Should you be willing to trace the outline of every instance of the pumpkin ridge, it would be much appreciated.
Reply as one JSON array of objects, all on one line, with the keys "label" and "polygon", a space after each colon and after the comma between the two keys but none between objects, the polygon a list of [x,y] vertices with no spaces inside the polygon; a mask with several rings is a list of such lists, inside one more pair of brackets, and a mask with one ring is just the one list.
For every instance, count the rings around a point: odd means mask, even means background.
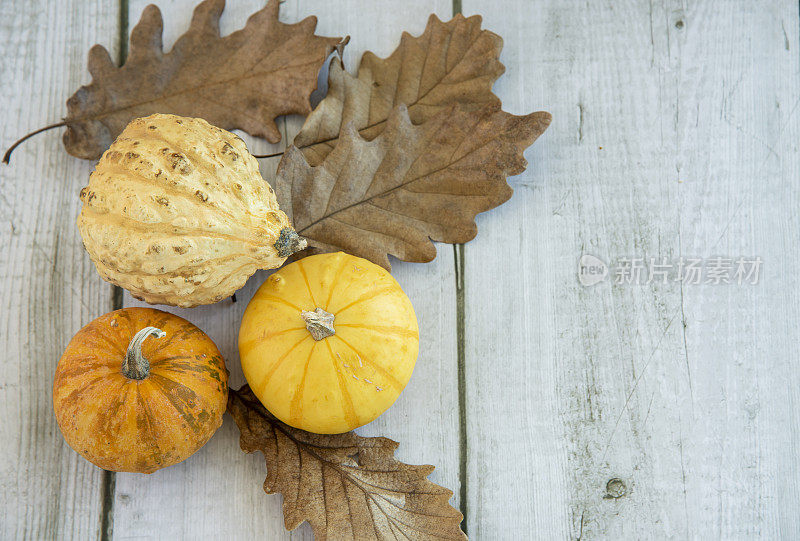
[{"label": "pumpkin ridge", "polygon": [[398,392],[403,389],[404,385],[403,385],[381,365],[366,358],[347,341],[343,339],[340,335],[334,335],[334,337],[341,341],[346,345],[366,364],[372,367],[388,380],[389,384],[396,388]]},{"label": "pumpkin ridge", "polygon": [[[169,324],[170,319],[166,314],[158,320],[152,323],[152,327],[153,326],[166,331]],[[146,319],[144,319],[137,328],[131,328],[131,335],[133,335],[143,326],[147,326],[148,324]]]},{"label": "pumpkin ridge", "polygon": [[[100,332],[96,332],[93,328],[91,333],[84,333],[81,337],[85,344],[92,350],[99,349],[105,349],[120,355],[120,359],[124,359],[125,353],[121,346],[109,338],[106,334]],[[96,343],[99,347],[95,347]]]},{"label": "pumpkin ridge", "polygon": [[306,327],[293,328],[285,329],[262,335],[243,342],[239,346],[240,348],[251,348],[269,341],[274,338],[297,331],[306,331]]},{"label": "pumpkin ridge", "polygon": [[223,358],[221,353],[217,352],[219,353],[213,355],[209,358],[208,362],[214,366],[219,374],[226,374],[226,381],[227,379],[227,370],[225,366],[224,358]]},{"label": "pumpkin ridge", "polygon": [[[195,434],[199,434],[205,428],[197,424],[197,420],[192,411],[195,408],[200,406],[204,402],[198,394],[191,388],[171,378],[158,374],[151,374],[150,379],[154,385],[158,386],[162,390],[165,397],[169,401],[184,420],[189,427]],[[186,392],[189,398],[184,399],[176,395],[180,392]],[[185,389],[185,391],[179,391],[179,389]]]},{"label": "pumpkin ridge", "polygon": [[[163,452],[160,445],[160,434],[157,433],[153,414],[142,394],[138,384],[135,384],[136,394],[136,407],[134,408],[136,416],[136,426],[139,433],[138,437],[144,439],[151,450],[150,455],[155,458],[157,462],[160,462]],[[149,438],[144,437],[144,432],[146,432]],[[137,464],[136,467],[141,467],[141,464]]]},{"label": "pumpkin ridge", "polygon": [[332,299],[334,293],[343,273],[344,267],[348,264],[348,259],[346,255],[341,256],[342,261],[334,275],[334,277],[329,287],[330,291],[327,299],[323,308],[327,311]]},{"label": "pumpkin ridge", "polygon": [[174,376],[192,377],[201,385],[207,386],[209,382],[201,377],[204,375],[213,379],[219,384],[223,383],[219,371],[211,367],[198,364],[184,363],[172,363],[168,365],[156,367],[151,367],[152,370],[156,370],[169,379],[176,379],[162,373],[166,372]]},{"label": "pumpkin ridge", "polygon": [[200,237],[250,245],[260,248],[270,248],[271,244],[258,242],[253,240],[226,233],[220,233],[196,227],[175,226],[164,222],[142,222],[131,217],[114,212],[99,212],[85,206],[82,212],[96,216],[103,216],[105,222],[112,222],[111,225],[121,228],[130,229],[147,237],[157,234],[173,237],[175,236]]},{"label": "pumpkin ridge", "polygon": [[[166,137],[164,130],[154,130],[154,134],[146,133],[144,128],[138,129],[143,139],[145,135],[155,141],[158,141],[166,145],[172,153],[182,154],[194,169],[205,171],[208,177],[214,178],[218,176],[218,172],[205,165],[206,157],[189,147],[184,145],[185,141],[174,141]],[[217,157],[215,149],[206,146],[206,149],[215,157]],[[218,188],[223,184],[217,183]],[[214,127],[210,123],[208,127]],[[222,134],[214,134],[218,137]],[[175,133],[169,130],[168,133]],[[226,165],[220,163],[223,167]],[[207,128],[207,126],[202,127]]]},{"label": "pumpkin ridge", "polygon": [[[206,281],[195,289],[195,292],[209,292],[219,289],[221,284],[234,283],[230,290],[234,293],[244,286],[248,279],[258,270],[263,268],[263,264],[257,260],[252,262],[243,264],[238,267],[224,276],[216,283],[211,283]],[[215,302],[217,302],[226,297],[217,296]],[[244,269],[248,269],[248,273],[244,275],[240,274]],[[192,306],[187,306],[183,305],[183,307],[194,307]]]},{"label": "pumpkin ridge", "polygon": [[274,374],[282,363],[289,355],[293,350],[297,348],[300,344],[307,340],[308,336],[305,336],[297,342],[288,349],[273,365],[263,379],[259,386],[262,395],[264,394],[269,381]]},{"label": "pumpkin ridge", "polygon": [[[183,265],[171,271],[177,276],[182,277],[189,277],[197,275],[196,270],[201,269],[209,265],[220,264],[245,258],[251,259],[252,263],[247,263],[236,269],[237,273],[242,268],[249,266],[258,266],[259,259],[248,254],[234,254],[206,260],[202,263]],[[148,272],[141,269],[136,271],[138,276],[157,277],[163,276],[165,272]],[[214,286],[230,277],[223,275],[216,284],[209,284]],[[202,287],[198,286],[197,290],[204,289],[209,289],[208,284]]]},{"label": "pumpkin ridge", "polygon": [[345,327],[368,330],[378,332],[394,334],[401,336],[401,337],[412,338],[419,340],[419,335],[417,331],[399,326],[386,326],[371,324],[340,323],[336,327]]},{"label": "pumpkin ridge", "polygon": [[[104,403],[102,408],[98,408],[93,421],[93,430],[100,434],[105,436],[109,441],[113,441],[116,435],[115,432],[118,432],[120,423],[118,419],[119,412],[124,406],[130,391],[130,386],[121,381],[120,390],[115,390],[110,388],[106,388],[109,396],[122,392],[121,396],[117,395],[115,400]],[[112,424],[116,418],[117,420],[116,431]]]},{"label": "pumpkin ridge", "polygon": [[201,339],[207,336],[201,330],[187,321],[185,324],[174,329],[164,329],[167,333],[166,339],[162,342],[158,343],[158,349],[163,351],[170,347],[176,338],[178,338],[182,341],[190,339],[194,335],[199,334]]},{"label": "pumpkin ridge", "polygon": [[98,358],[95,362],[89,362],[92,358],[99,357],[99,355],[92,353],[86,353],[84,359],[86,360],[78,366],[60,371],[60,378],[67,380],[83,375],[91,371],[102,370],[106,370],[110,371],[106,375],[114,373],[118,373],[118,367],[109,361],[104,361]]},{"label": "pumpkin ridge", "polygon": [[[195,378],[200,385],[204,388],[208,386],[211,382],[200,376],[206,376],[214,380],[214,384],[222,384],[226,377],[223,373],[225,369],[213,363],[213,359],[204,360],[198,359],[193,356],[185,356],[186,362],[175,362],[181,359],[170,359],[169,362],[156,365],[151,364],[151,369],[163,375],[164,372],[168,372],[172,376],[183,376]],[[178,381],[175,377],[163,376],[173,380]]]},{"label": "pumpkin ridge", "polygon": [[[151,369],[162,364],[178,360],[184,360],[194,359],[194,356],[183,354],[185,355],[177,355],[162,357],[160,357],[154,360],[149,360]],[[161,368],[167,368],[166,366]]]},{"label": "pumpkin ridge", "polygon": [[324,341],[329,353],[329,357],[338,380],[339,387],[343,400],[343,409],[346,421],[352,426],[359,426],[360,422],[355,410],[350,393],[345,382],[344,375],[336,368],[336,364],[334,359],[334,355],[330,343],[327,339]]},{"label": "pumpkin ridge", "polygon": [[[193,203],[197,197],[196,189],[188,184],[176,184],[165,182],[167,175],[163,175],[163,181],[160,174],[149,176],[142,173],[138,170],[129,169],[121,163],[115,163],[109,169],[113,172],[118,172],[121,176],[130,174],[134,178],[124,178],[125,182],[132,180],[147,187],[151,184],[155,184],[161,189],[176,197],[180,197]],[[264,215],[254,213],[246,206],[243,194],[232,191],[226,183],[215,182],[214,189],[224,193],[239,205],[234,205],[233,209],[220,206],[217,201],[205,200],[205,205],[227,216],[229,225],[241,225],[241,220],[236,218],[233,212],[238,212],[251,218],[249,225],[255,220],[256,222],[263,221]],[[270,207],[269,202],[265,201],[256,194],[254,194],[264,206]],[[210,178],[218,177],[218,172],[207,170]],[[107,177],[103,180],[111,180],[113,185],[117,186],[116,177]],[[261,224],[253,227],[260,229],[265,229],[265,225]],[[269,209],[267,213],[275,213],[275,209]],[[194,188],[195,192],[190,191]]]},{"label": "pumpkin ridge", "polygon": [[297,331],[306,331],[305,327],[293,327],[291,328],[285,329],[275,332],[263,334],[258,340],[259,342],[263,342],[282,335]]},{"label": "pumpkin ridge", "polygon": [[313,294],[307,275],[304,268],[302,264],[302,260],[298,260],[296,263],[301,274],[312,302],[314,304],[314,308],[319,306],[316,301]]},{"label": "pumpkin ridge", "polygon": [[305,364],[303,374],[300,382],[291,401],[289,411],[290,420],[292,424],[299,424],[302,419],[302,402],[306,380],[308,373],[308,369],[314,353],[317,344],[315,342],[312,346]]},{"label": "pumpkin ridge", "polygon": [[[85,393],[89,392],[91,390],[106,379],[106,375],[101,375],[85,382],[80,380],[75,388],[65,397],[60,398],[59,401],[68,405],[79,405],[79,402],[86,399]],[[56,379],[61,380],[60,376]],[[63,385],[63,382],[58,382],[62,385]]]},{"label": "pumpkin ridge", "polygon": [[[185,199],[191,202],[195,202],[198,194],[191,192],[192,187],[187,185],[181,184],[176,185],[169,183],[157,181],[159,179],[149,177],[141,173],[137,170],[128,169],[119,165],[118,166],[109,168],[111,173],[126,174],[124,180],[120,183],[116,181],[117,177],[111,177],[104,180],[104,187],[108,189],[121,187],[129,183],[136,183],[148,187],[155,183],[161,191],[168,195]],[[216,202],[209,200],[204,201],[204,205],[218,213],[226,215],[229,220],[229,224],[236,224],[237,220],[230,211],[216,204]],[[187,189],[178,189],[176,186]]]},{"label": "pumpkin ridge", "polygon": [[271,301],[276,303],[283,304],[300,312],[303,309],[285,299],[278,297],[270,295],[264,294],[259,294],[258,297],[254,297],[250,302],[256,302],[265,301],[263,302]]},{"label": "pumpkin ridge", "polygon": [[362,303],[377,297],[385,293],[390,293],[396,291],[396,286],[391,285],[380,289],[367,293],[356,299],[352,301],[343,307],[336,310],[336,316],[340,315],[344,311],[350,308],[354,305]]},{"label": "pumpkin ridge", "polygon": [[[124,335],[128,335],[128,342],[132,336],[139,330],[136,328],[129,312],[125,310],[116,310],[110,314],[111,322],[116,321],[118,326],[120,325],[120,320],[122,320],[126,326],[127,332],[120,328],[119,328],[118,332],[120,336]],[[154,326],[161,328],[162,321]],[[136,308],[131,308],[131,310],[139,310]]]}]

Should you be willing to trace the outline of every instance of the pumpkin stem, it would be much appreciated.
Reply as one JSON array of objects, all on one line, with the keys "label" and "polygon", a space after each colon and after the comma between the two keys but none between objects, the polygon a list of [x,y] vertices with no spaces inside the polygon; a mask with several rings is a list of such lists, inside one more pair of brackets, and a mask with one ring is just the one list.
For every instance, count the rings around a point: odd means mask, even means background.
[{"label": "pumpkin stem", "polygon": [[143,356],[141,351],[142,343],[151,335],[157,338],[161,338],[165,336],[165,332],[155,327],[145,327],[136,333],[132,339],[127,349],[125,359],[122,365],[122,374],[130,379],[139,380],[143,380],[149,375],[150,365],[149,361]]},{"label": "pumpkin stem", "polygon": [[308,247],[306,239],[300,237],[294,229],[290,227],[287,227],[280,230],[279,237],[274,244],[279,256],[285,258]]},{"label": "pumpkin stem", "polygon": [[335,334],[335,330],[333,325],[334,321],[334,315],[318,307],[313,311],[301,311],[301,316],[305,322],[307,328],[314,340],[318,341]]}]

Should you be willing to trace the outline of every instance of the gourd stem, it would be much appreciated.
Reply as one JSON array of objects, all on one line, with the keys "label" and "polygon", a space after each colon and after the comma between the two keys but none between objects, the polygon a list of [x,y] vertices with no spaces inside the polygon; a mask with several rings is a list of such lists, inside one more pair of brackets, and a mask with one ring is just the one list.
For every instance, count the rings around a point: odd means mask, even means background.
[{"label": "gourd stem", "polygon": [[122,365],[122,374],[130,379],[139,380],[143,380],[149,375],[150,365],[149,361],[144,357],[141,350],[143,341],[152,335],[159,339],[163,337],[167,334],[160,329],[153,327],[145,327],[136,333],[132,339],[127,349],[125,359]]},{"label": "gourd stem", "polygon": [[301,318],[306,322],[306,327],[315,341],[318,341],[335,334],[335,330],[333,325],[334,321],[334,315],[318,307],[313,311],[301,311]]},{"label": "gourd stem", "polygon": [[285,258],[290,256],[295,253],[304,249],[307,247],[307,242],[305,238],[300,237],[294,229],[290,227],[285,227],[280,232],[278,238],[274,244],[279,256]]}]

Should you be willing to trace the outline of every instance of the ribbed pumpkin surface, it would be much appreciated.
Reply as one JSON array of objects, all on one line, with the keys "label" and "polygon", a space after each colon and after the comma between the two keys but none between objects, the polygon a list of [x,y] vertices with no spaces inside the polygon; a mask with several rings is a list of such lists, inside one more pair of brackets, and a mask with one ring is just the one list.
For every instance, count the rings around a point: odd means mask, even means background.
[{"label": "ribbed pumpkin surface", "polygon": [[[223,358],[212,340],[198,328],[182,318],[159,310],[144,308],[128,308],[101,316],[84,327],[71,340],[57,367],[54,384],[53,401],[58,424],[68,444],[88,460],[107,470],[149,473],[182,461],[206,443],[221,424],[227,401],[228,377]],[[149,338],[143,342],[142,352],[150,363],[150,376],[138,381],[123,376],[121,369],[128,345],[136,332],[148,326],[157,327],[167,334],[162,338]]]},{"label": "ribbed pumpkin surface", "polygon": [[[372,421],[395,401],[411,376],[418,352],[419,338],[417,322],[412,305],[400,286],[386,270],[366,260],[342,253],[316,255],[292,263],[270,276],[253,297],[244,315],[239,337],[239,347],[244,374],[251,387],[267,409],[287,424],[315,433],[338,433],[347,431]],[[301,316],[301,311],[313,311],[319,307],[334,315],[335,335],[314,341]]]},{"label": "ribbed pumpkin surface", "polygon": [[290,227],[287,217],[279,208],[273,191],[260,175],[258,165],[240,138],[201,119],[184,118],[172,115],[153,115],[130,123],[102,157],[81,194],[83,207],[77,222],[85,245],[102,278],[129,290],[136,297],[151,303],[171,304],[186,307],[216,302],[232,294],[258,269],[274,268],[285,262],[274,246],[282,230]]}]

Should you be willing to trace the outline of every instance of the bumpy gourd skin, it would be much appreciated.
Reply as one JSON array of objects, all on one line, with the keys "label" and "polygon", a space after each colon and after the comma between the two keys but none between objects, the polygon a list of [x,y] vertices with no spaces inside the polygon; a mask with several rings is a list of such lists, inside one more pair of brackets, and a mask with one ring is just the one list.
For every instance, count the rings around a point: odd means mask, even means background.
[{"label": "bumpy gourd skin", "polygon": [[103,155],[81,194],[83,207],[77,222],[86,248],[100,275],[106,280],[129,290],[134,296],[147,302],[188,307],[216,302],[229,296],[242,286],[256,270],[281,266],[288,254],[281,254],[275,245],[284,229],[296,237],[285,214],[279,209],[274,192],[260,175],[257,163],[240,138],[203,120],[157,114],[132,121]]},{"label": "bumpy gourd skin", "polygon": [[[239,334],[239,348],[243,372],[254,393],[271,413],[289,425],[315,433],[342,433],[372,421],[392,405],[411,377],[418,353],[419,335],[417,320],[410,301],[394,278],[384,269],[364,259],[342,253],[316,255],[299,260],[272,274],[256,293],[245,311]],[[315,341],[306,326],[300,311],[313,312],[317,307],[333,315],[334,334]]]},{"label": "bumpy gourd skin", "polygon": [[[147,473],[181,462],[202,447],[221,425],[227,402],[228,374],[223,358],[212,340],[193,324],[175,315],[149,308],[128,308],[108,313],[87,324],[71,340],[57,366],[53,390],[53,405],[59,427],[67,443],[87,460],[106,470]],[[145,339],[141,350],[149,363],[149,374],[141,381],[124,376],[122,366],[129,343],[137,332],[149,325],[166,332],[164,337]]]}]

